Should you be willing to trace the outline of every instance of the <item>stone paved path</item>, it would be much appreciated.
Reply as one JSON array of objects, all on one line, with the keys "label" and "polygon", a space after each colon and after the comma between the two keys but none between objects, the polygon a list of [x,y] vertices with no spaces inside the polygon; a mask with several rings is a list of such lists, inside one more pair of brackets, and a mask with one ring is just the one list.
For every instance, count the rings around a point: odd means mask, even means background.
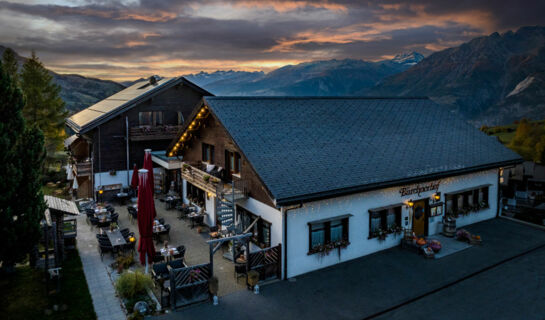
[{"label": "stone paved path", "polygon": [[[78,217],[77,233],[78,231],[77,244],[85,275],[92,299],[95,311],[99,320],[125,320],[126,316],[121,306],[113,285],[108,274],[107,265],[100,258],[97,247],[96,232],[90,229],[90,227],[86,222],[85,214]],[[112,258],[105,257],[105,261]]]}]

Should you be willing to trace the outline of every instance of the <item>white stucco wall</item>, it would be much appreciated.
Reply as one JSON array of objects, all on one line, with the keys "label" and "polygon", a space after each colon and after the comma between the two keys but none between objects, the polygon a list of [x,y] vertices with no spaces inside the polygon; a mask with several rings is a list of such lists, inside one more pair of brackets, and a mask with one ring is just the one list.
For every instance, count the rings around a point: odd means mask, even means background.
[{"label": "white stucco wall", "polygon": [[237,200],[237,205],[238,205],[258,216],[259,216],[264,220],[271,223],[271,246],[275,246],[282,243],[283,235],[282,220],[282,216],[280,211],[265,204],[251,197],[243,200]]},{"label": "white stucco wall", "polygon": [[[128,171],[126,170],[118,170],[115,175],[112,175],[108,172],[95,172],[94,177],[95,190],[96,189],[101,186],[115,184],[122,184],[123,187],[128,187],[127,180],[130,185],[132,177],[133,170],[132,169]],[[154,168],[154,174],[156,174],[164,171],[163,168]]]},{"label": "white stucco wall", "polygon": [[[369,210],[379,207],[401,203],[412,199],[413,201],[431,197],[436,191],[423,192],[419,195],[401,196],[399,192],[400,187],[396,187],[306,203],[301,208],[288,211],[288,229],[287,233],[288,251],[288,277],[291,277],[353,259],[398,245],[403,235],[388,235],[387,240],[369,239]],[[445,202],[445,193],[450,193],[469,188],[489,184],[489,208],[457,219],[457,227],[493,218],[496,216],[498,188],[497,190],[498,169],[494,169],[456,177],[440,179],[439,191],[442,197],[441,201]],[[318,254],[308,255],[309,245],[309,229],[308,222],[340,216],[351,213],[349,220],[349,246],[341,251],[340,257],[335,249],[327,256],[320,258]],[[429,234],[438,233],[442,216],[436,216],[429,224]],[[405,226],[405,217],[409,217],[409,208],[402,206],[402,224],[404,228],[411,227],[411,221]]]}]

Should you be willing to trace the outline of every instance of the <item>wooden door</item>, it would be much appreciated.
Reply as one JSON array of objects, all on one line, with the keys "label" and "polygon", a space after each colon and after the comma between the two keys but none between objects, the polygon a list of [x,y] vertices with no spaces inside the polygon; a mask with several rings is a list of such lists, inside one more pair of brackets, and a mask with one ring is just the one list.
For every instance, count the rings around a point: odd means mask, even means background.
[{"label": "wooden door", "polygon": [[413,211],[413,232],[418,236],[426,236],[427,210],[427,205],[426,200],[415,201],[412,209]]}]

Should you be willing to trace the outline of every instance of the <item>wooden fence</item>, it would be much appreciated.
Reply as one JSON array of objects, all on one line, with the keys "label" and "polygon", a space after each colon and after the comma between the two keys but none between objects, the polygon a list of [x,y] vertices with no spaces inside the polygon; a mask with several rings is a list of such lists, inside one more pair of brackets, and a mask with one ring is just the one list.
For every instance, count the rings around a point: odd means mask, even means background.
[{"label": "wooden fence", "polygon": [[209,280],[212,274],[211,269],[211,265],[209,263],[176,269],[170,269],[170,284],[171,288],[170,297],[171,307],[174,309],[195,303],[208,300],[210,298],[209,289]]},{"label": "wooden fence", "polygon": [[256,270],[260,275],[260,280],[267,280],[275,278],[281,279],[281,245],[279,244],[278,246],[266,248],[249,254],[248,265],[248,270]]}]

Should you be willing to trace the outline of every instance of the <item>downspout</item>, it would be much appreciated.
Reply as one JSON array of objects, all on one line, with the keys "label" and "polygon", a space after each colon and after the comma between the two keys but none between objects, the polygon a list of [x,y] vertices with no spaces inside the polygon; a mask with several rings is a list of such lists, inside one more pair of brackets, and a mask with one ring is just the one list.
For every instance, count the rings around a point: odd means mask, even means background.
[{"label": "downspout", "polygon": [[129,122],[128,123],[128,119],[127,115],[125,120],[126,130],[126,163],[127,173],[127,188],[129,188],[130,184],[129,173],[130,169],[129,158],[129,130],[128,126]]},{"label": "downspout", "polygon": [[295,209],[302,208],[303,204],[302,202],[299,204],[285,207],[281,207],[281,211],[283,222],[283,228],[284,226],[283,235],[283,251],[284,260],[283,271],[284,277],[283,275],[283,280],[287,280],[288,262],[288,238],[287,234],[288,228],[288,211],[291,210]]},{"label": "downspout", "polygon": [[501,202],[501,188],[500,181],[501,177],[500,175],[500,171],[503,171],[503,169],[498,169],[497,186],[497,207],[496,218],[500,216]]}]

